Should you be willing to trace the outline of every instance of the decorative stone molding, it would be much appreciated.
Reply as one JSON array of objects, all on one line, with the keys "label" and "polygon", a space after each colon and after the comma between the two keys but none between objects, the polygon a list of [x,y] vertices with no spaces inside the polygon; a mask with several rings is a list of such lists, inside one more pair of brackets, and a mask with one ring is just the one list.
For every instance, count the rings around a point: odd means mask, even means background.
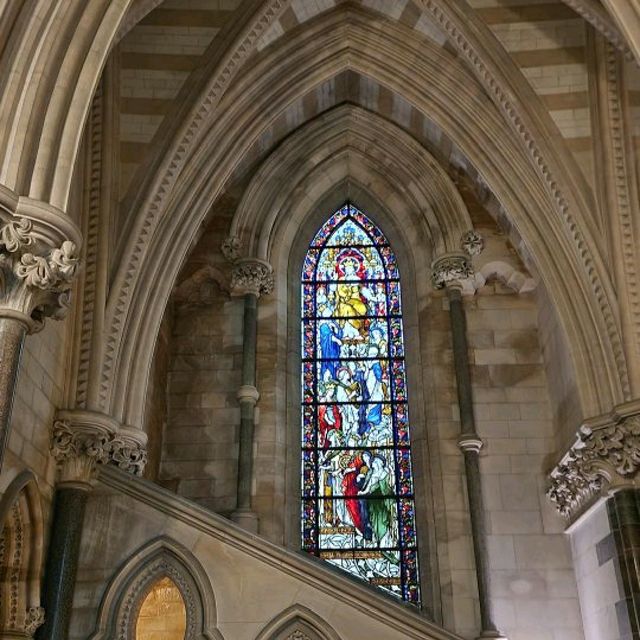
[{"label": "decorative stone molding", "polygon": [[251,404],[255,406],[259,399],[260,395],[258,391],[255,386],[249,385],[242,385],[238,390],[237,394],[237,398],[240,403],[246,402]]},{"label": "decorative stone molding", "polygon": [[97,630],[90,636],[90,640],[129,640],[135,636],[135,628],[140,608],[150,589],[158,580],[168,577],[179,590],[185,605],[186,621],[185,640],[223,640],[217,628],[216,602],[208,576],[190,552],[171,539],[158,538],[133,554],[113,580],[104,597],[99,614]]},{"label": "decorative stone molding", "polygon": [[50,233],[44,234],[38,228],[39,224],[26,217],[19,217],[0,212],[0,314],[22,320],[32,332],[42,328],[45,316],[60,319],[65,318],[70,302],[70,288],[79,267],[79,253],[77,244],[72,240],[63,238],[57,246],[51,244]]},{"label": "decorative stone molding", "polygon": [[135,430],[120,427],[117,422],[107,416],[90,411],[75,411],[73,412],[59,412],[52,429],[50,450],[58,465],[59,471],[59,483],[87,488],[95,478],[98,465],[110,464],[138,476],[142,475],[147,461],[147,452],[141,437]]},{"label": "decorative stone molding", "polygon": [[472,229],[466,232],[461,236],[460,245],[461,249],[470,257],[480,255],[484,248],[484,240],[478,232]]},{"label": "decorative stone molding", "polygon": [[221,251],[226,260],[232,263],[234,263],[239,260],[241,256],[240,251],[242,244],[240,238],[236,236],[228,236],[223,242],[221,246]]},{"label": "decorative stone molding", "polygon": [[0,638],[31,638],[36,630],[44,621],[44,610],[40,605],[40,583],[44,542],[43,531],[42,497],[38,489],[35,477],[31,471],[23,471],[9,484],[0,500],[0,575]]},{"label": "decorative stone molding", "polygon": [[432,280],[433,284],[436,289],[441,289],[447,286],[461,286],[461,282],[472,277],[474,273],[469,256],[463,253],[447,253],[435,260],[432,265]]},{"label": "decorative stone molding", "polygon": [[458,445],[461,450],[465,453],[470,452],[477,454],[479,453],[484,444],[481,438],[474,434],[462,434],[458,440]]},{"label": "decorative stone molding", "polygon": [[339,640],[337,633],[325,620],[309,609],[301,605],[296,604],[283,611],[270,621],[260,632],[255,640]]},{"label": "decorative stone molding", "polygon": [[550,474],[550,482],[547,495],[562,515],[571,516],[590,499],[607,487],[626,485],[634,481],[640,468],[640,410],[636,413],[627,415],[613,414],[604,418],[598,418],[582,425],[577,435],[577,439]]},{"label": "decorative stone molding", "polygon": [[31,637],[35,632],[45,621],[45,611],[43,607],[29,607],[26,612],[24,630]]},{"label": "decorative stone molding", "polygon": [[265,261],[255,258],[243,258],[236,262],[233,269],[231,283],[231,289],[232,295],[237,296],[248,294],[252,294],[258,296],[268,294],[272,292],[274,288],[274,281],[273,270],[270,264]]}]

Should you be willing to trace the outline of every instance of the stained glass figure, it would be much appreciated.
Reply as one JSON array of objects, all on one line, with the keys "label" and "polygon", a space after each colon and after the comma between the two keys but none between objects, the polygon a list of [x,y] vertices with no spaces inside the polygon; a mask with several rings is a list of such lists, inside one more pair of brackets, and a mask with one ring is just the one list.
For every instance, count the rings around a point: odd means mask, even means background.
[{"label": "stained glass figure", "polygon": [[333,214],[314,237],[303,263],[301,293],[302,377],[302,547],[306,551],[406,601],[419,605],[420,593],[401,306],[401,291],[396,258],[385,236],[370,219],[348,203]]}]

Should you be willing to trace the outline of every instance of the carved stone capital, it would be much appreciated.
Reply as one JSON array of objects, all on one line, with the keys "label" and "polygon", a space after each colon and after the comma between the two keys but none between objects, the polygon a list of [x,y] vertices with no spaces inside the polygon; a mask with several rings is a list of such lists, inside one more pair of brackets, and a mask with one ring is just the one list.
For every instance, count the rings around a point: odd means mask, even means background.
[{"label": "carved stone capital", "polygon": [[547,495],[555,504],[559,512],[569,517],[590,499],[608,487],[624,486],[635,480],[640,468],[640,412],[628,415],[621,415],[617,411],[608,416],[591,420],[581,426],[575,442],[550,473]]},{"label": "carved stone capital", "polygon": [[484,240],[480,234],[472,229],[462,234],[460,242],[460,248],[468,255],[472,257],[480,254],[484,248]]},{"label": "carved stone capital", "polygon": [[272,293],[274,286],[273,270],[270,264],[265,261],[255,258],[244,258],[239,260],[234,264],[231,281],[231,291],[233,296],[241,296],[249,293],[258,296]]},{"label": "carved stone capital", "polygon": [[59,473],[58,483],[87,489],[95,479],[99,465],[111,464],[136,475],[142,475],[147,460],[146,447],[146,437],[143,433],[136,437],[135,430],[122,427],[114,420],[108,416],[90,411],[59,411],[53,425],[50,450],[58,465]]},{"label": "carved stone capital", "polygon": [[42,328],[45,317],[61,319],[65,316],[69,307],[71,287],[79,266],[79,249],[80,235],[76,228],[64,215],[48,205],[24,198],[10,202],[5,191],[0,194],[0,316],[9,317],[22,321],[31,332]]},{"label": "carved stone capital", "polygon": [[44,607],[31,607],[27,609],[25,620],[25,632],[32,637],[35,632],[45,621],[45,612]]},{"label": "carved stone capital", "polygon": [[111,454],[109,463],[127,472],[137,476],[142,476],[147,462],[146,437],[144,442],[140,437],[142,435],[139,430],[133,429],[121,428],[118,433],[111,442]]},{"label": "carved stone capital", "polygon": [[463,281],[473,276],[474,273],[472,265],[468,255],[464,253],[448,253],[434,260],[432,267],[432,280],[433,284],[436,289],[453,286],[461,287]]}]

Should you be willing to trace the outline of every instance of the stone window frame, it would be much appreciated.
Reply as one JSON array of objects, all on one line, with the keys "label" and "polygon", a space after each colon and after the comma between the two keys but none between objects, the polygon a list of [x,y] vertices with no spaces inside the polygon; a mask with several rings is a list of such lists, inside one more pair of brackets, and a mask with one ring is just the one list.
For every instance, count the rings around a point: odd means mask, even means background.
[{"label": "stone window frame", "polygon": [[154,583],[165,577],[170,578],[178,589],[184,601],[186,616],[186,627],[185,640],[224,640],[217,628],[215,597],[207,574],[192,554],[178,543],[166,537],[162,537],[149,542],[133,554],[120,569],[107,588],[101,606],[95,631],[88,640],[135,640],[135,631],[138,616],[143,603]]},{"label": "stone window frame", "polygon": [[[288,431],[286,450],[286,485],[288,495],[295,496],[295,501],[288,501],[285,526],[285,538],[287,547],[301,552],[299,531],[301,498],[300,485],[301,472],[300,449],[300,386],[301,338],[299,329],[301,318],[300,302],[301,298],[300,288],[303,260],[317,231],[327,220],[330,215],[348,201],[370,218],[382,230],[397,258],[403,297],[403,317],[405,345],[421,345],[421,330],[418,317],[419,302],[415,286],[417,275],[414,259],[421,248],[414,245],[400,232],[394,212],[361,185],[350,183],[339,184],[311,207],[300,227],[304,232],[298,233],[292,245],[283,248],[287,255],[288,268],[286,274],[288,336],[287,345],[289,368],[287,375],[287,424],[292,426]],[[434,503],[431,461],[428,451],[428,438],[426,398],[431,383],[427,379],[420,349],[407,349],[405,360],[413,445],[416,433],[420,435],[421,445],[412,447],[412,456],[422,604],[418,611],[434,622],[440,622],[441,611],[439,579],[436,551]],[[349,576],[340,570],[326,565],[343,575]]]}]

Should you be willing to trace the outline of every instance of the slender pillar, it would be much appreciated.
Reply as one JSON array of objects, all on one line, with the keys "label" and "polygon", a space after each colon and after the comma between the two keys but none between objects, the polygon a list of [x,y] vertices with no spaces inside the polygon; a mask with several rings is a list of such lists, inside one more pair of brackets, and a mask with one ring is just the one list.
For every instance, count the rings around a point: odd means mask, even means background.
[{"label": "slender pillar", "polygon": [[476,431],[473,407],[473,395],[468,358],[468,348],[466,330],[466,318],[462,298],[462,281],[472,275],[473,271],[467,254],[447,254],[433,264],[433,281],[437,288],[446,287],[450,308],[450,319],[457,390],[461,428],[458,444],[464,456],[467,489],[481,621],[481,632],[479,638],[503,638],[493,620],[491,608],[489,568],[486,527],[479,462],[479,454],[483,443]]},{"label": "slender pillar", "polygon": [[133,430],[121,426],[108,416],[88,411],[66,411],[59,413],[52,430],[51,452],[58,465],[58,474],[51,530],[44,579],[44,605],[46,613],[44,625],[36,632],[36,640],[67,640],[73,605],[73,598],[78,566],[85,508],[100,464],[111,464],[136,475],[142,475],[146,461],[146,452],[143,440],[135,439]]},{"label": "slender pillar", "polygon": [[49,545],[45,573],[44,596],[45,622],[36,633],[36,640],[65,640],[68,636],[77,571],[84,515],[90,486],[82,487],[78,485],[74,486],[59,485],[56,491],[51,535]]},{"label": "slender pillar", "polygon": [[0,461],[3,460],[9,436],[9,430],[21,353],[27,328],[25,323],[17,319],[9,317],[0,317]]},{"label": "slender pillar", "polygon": [[251,499],[251,492],[253,476],[253,449],[255,422],[255,409],[259,396],[256,386],[257,316],[257,307],[260,294],[270,292],[273,287],[272,269],[269,264],[257,259],[243,259],[236,262],[232,277],[232,295],[243,295],[244,306],[243,323],[243,347],[241,384],[237,396],[240,406],[240,417],[237,492],[237,506],[230,518],[251,532],[257,532],[259,524],[257,514],[252,510]]},{"label": "slender pillar", "polygon": [[607,511],[615,548],[615,559],[617,563],[620,577],[619,581],[623,591],[624,600],[616,604],[616,611],[620,633],[625,633],[634,638],[640,635],[640,602],[637,597],[640,592],[640,494],[636,488],[626,488],[616,492],[607,501]]}]

